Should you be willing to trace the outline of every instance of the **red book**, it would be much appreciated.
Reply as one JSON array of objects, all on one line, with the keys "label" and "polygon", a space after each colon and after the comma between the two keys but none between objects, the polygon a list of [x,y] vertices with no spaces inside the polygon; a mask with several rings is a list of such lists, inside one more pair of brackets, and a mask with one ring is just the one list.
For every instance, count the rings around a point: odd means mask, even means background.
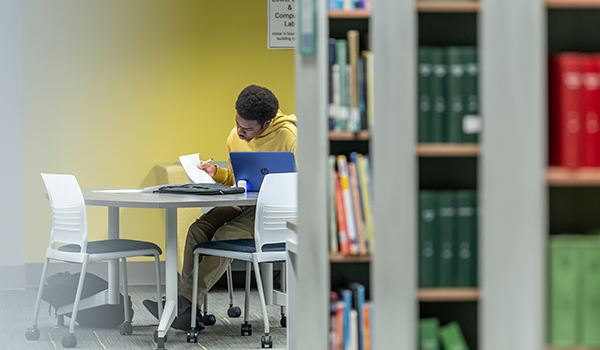
[{"label": "red book", "polygon": [[559,53],[551,56],[549,64],[549,119],[549,155],[551,165],[575,168],[583,165],[583,158],[581,150],[582,130],[582,85],[581,81],[582,71],[582,55],[575,53]]},{"label": "red book", "polygon": [[595,167],[600,166],[600,126],[599,122],[600,106],[600,55],[596,54],[586,55],[583,61],[582,87],[583,95],[583,135],[581,144],[582,148],[583,162],[582,166]]}]

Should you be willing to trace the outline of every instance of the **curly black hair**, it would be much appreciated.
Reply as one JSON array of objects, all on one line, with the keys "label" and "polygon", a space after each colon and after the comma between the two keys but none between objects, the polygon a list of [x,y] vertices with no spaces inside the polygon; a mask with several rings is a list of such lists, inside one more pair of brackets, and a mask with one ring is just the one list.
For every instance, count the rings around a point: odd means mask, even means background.
[{"label": "curly black hair", "polygon": [[243,89],[237,99],[235,106],[237,112],[244,120],[256,120],[261,125],[275,117],[279,108],[279,104],[278,100],[275,96],[269,89],[255,85],[250,85]]}]

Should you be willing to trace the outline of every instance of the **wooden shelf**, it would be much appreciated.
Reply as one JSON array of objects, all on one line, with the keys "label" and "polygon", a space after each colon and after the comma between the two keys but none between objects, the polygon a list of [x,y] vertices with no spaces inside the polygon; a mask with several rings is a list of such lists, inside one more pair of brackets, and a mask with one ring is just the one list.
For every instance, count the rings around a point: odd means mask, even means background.
[{"label": "wooden shelf", "polygon": [[335,263],[361,262],[370,262],[371,258],[371,255],[359,255],[353,256],[343,255],[339,253],[330,253],[329,258],[330,258],[330,262]]},{"label": "wooden shelf", "polygon": [[359,9],[350,11],[344,10],[328,10],[329,19],[330,18],[338,18],[342,19],[359,18],[369,18],[371,15],[371,10],[370,10]]},{"label": "wooden shelf", "polygon": [[417,1],[417,10],[420,12],[477,12],[479,8],[479,1]]},{"label": "wooden shelf", "polygon": [[363,140],[369,140],[371,136],[370,132],[366,130],[356,132],[348,131],[329,131],[329,139],[333,141],[340,141]]},{"label": "wooden shelf", "polygon": [[596,186],[600,186],[600,168],[580,168],[572,169],[552,166],[547,169],[546,179],[548,186],[561,187],[577,187]]},{"label": "wooden shelf", "polygon": [[548,8],[570,9],[585,8],[600,8],[600,0],[546,0],[546,4]]},{"label": "wooden shelf", "polygon": [[418,156],[423,157],[474,157],[478,156],[480,152],[480,148],[479,144],[465,144],[443,143],[432,143],[430,144],[419,144],[417,147],[417,152]]},{"label": "wooden shelf", "polygon": [[480,294],[478,288],[423,288],[418,290],[417,295],[419,301],[426,302],[433,302],[456,301],[478,301]]}]

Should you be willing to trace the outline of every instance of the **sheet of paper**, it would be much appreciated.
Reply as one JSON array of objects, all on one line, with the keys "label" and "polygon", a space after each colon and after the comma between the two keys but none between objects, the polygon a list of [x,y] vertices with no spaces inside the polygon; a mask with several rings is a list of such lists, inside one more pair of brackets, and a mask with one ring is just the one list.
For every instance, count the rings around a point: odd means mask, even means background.
[{"label": "sheet of paper", "polygon": [[185,171],[190,179],[195,183],[215,183],[212,177],[204,171],[199,169],[198,166],[201,162],[200,163],[199,152],[194,154],[180,156],[180,161]]},{"label": "sheet of paper", "polygon": [[107,190],[94,190],[91,192],[108,193],[138,193],[142,192],[142,189],[109,189]]}]

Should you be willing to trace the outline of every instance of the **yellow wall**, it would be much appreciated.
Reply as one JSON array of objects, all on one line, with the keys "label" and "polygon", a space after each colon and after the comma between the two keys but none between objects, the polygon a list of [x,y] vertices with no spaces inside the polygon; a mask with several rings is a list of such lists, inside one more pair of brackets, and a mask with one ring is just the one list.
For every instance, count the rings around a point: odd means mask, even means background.
[{"label": "yellow wall", "polygon": [[[277,95],[284,113],[295,113],[293,50],[267,50],[267,0],[216,1],[212,0],[34,0],[24,4],[23,61],[23,94],[26,263],[42,262],[47,244],[51,219],[40,172],[75,174],[82,187],[143,187],[155,184],[154,164],[178,161],[178,155],[200,152],[201,158],[226,159],[225,139],[234,124],[234,104],[238,93],[248,84],[267,86]],[[164,247],[164,213],[158,210],[124,209],[121,213],[121,237],[150,239]],[[107,208],[88,207],[88,218],[92,239],[107,237]]]}]

